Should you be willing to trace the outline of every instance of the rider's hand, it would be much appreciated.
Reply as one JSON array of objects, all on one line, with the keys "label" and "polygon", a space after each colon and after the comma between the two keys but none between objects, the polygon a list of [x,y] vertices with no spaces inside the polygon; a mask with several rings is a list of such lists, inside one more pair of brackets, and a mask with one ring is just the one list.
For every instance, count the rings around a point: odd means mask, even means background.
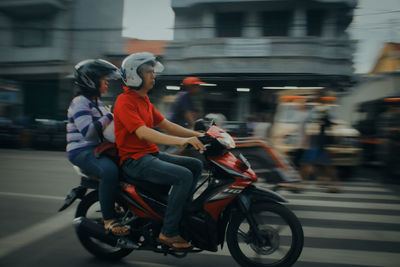
[{"label": "rider's hand", "polygon": [[202,150],[202,151],[206,150],[206,148],[200,140],[196,137],[192,137],[188,138],[183,138],[183,141],[181,145],[185,145],[187,143],[191,145],[197,150]]}]

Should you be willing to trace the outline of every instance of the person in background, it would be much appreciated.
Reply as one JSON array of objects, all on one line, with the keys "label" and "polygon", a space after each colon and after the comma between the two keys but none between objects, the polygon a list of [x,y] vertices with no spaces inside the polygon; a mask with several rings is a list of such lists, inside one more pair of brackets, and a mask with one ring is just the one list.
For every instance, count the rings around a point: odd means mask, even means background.
[{"label": "person in background", "polygon": [[319,182],[322,186],[325,182],[327,186],[325,191],[331,193],[336,193],[340,192],[340,187],[335,166],[332,164],[332,160],[326,148],[330,141],[326,131],[334,124],[331,120],[329,113],[329,107],[324,100],[324,96],[322,94],[317,96],[317,104],[312,111],[312,121],[318,125],[319,129],[318,134],[310,137],[310,148],[304,152],[301,161],[303,178],[308,179],[312,173]]},{"label": "person in background", "polygon": [[187,128],[193,129],[195,121],[203,116],[203,111],[201,95],[201,89],[200,85],[205,83],[196,77],[186,77],[182,82],[185,91],[180,93],[175,101],[172,106],[172,113],[169,119],[170,121]]},{"label": "person in background", "polygon": [[82,169],[84,172],[89,173],[101,179],[99,186],[99,199],[104,222],[105,229],[116,235],[128,235],[130,230],[127,226],[122,226],[116,218],[115,209],[115,203],[116,193],[119,181],[119,171],[117,166],[108,156],[103,156],[96,158],[94,152],[95,147],[101,142],[100,134],[113,120],[113,116],[100,100],[100,96],[108,92],[108,83],[107,79],[117,79],[121,77],[117,68],[113,64],[101,59],[88,59],[77,64],[74,69],[74,79],[79,91],[76,96],[72,101],[68,109],[67,138],[67,145],[66,149],[70,162]]},{"label": "person in background", "polygon": [[296,120],[298,122],[297,137],[297,143],[298,147],[294,153],[293,162],[296,168],[300,169],[300,161],[304,153],[309,147],[309,138],[307,137],[306,130],[307,123],[310,119],[311,113],[307,108],[306,103],[306,98],[303,98],[299,100],[298,99],[297,103]]},{"label": "person in background", "polygon": [[[114,111],[115,117],[115,133],[122,169],[132,179],[148,181],[157,184],[172,185],[172,189],[169,195],[162,228],[158,238],[159,242],[178,250],[191,248],[191,244],[182,238],[179,234],[179,224],[182,216],[184,205],[191,203],[194,192],[202,171],[202,162],[195,158],[173,155],[164,152],[160,152],[156,144],[165,145],[175,145],[182,146],[188,143],[196,149],[205,150],[204,146],[197,137],[203,134],[185,128],[166,119],[158,111],[149,100],[148,93],[155,85],[155,72],[161,72],[163,68],[162,64],[156,60],[155,56],[150,53],[145,52],[133,54],[124,59],[121,68],[122,77],[125,84],[123,93],[119,95],[115,103]],[[167,134],[151,129],[156,126],[164,130]]]}]

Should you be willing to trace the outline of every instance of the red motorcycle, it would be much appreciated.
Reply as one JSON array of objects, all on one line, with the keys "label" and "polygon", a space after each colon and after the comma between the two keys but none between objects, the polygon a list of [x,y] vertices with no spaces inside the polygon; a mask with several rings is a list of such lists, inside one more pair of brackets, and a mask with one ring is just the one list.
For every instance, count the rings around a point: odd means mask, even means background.
[{"label": "red motorcycle", "polygon": [[235,143],[231,136],[213,124],[203,137],[199,138],[207,148],[203,155],[209,163],[208,174],[202,183],[197,187],[194,201],[184,211],[180,226],[180,232],[184,239],[190,240],[194,248],[190,250],[178,251],[157,242],[163,219],[163,215],[166,208],[169,187],[131,179],[122,174],[118,200],[115,207],[122,223],[131,227],[129,236],[120,237],[107,233],[104,229],[97,192],[98,178],[81,173],[81,186],[72,189],[60,211],[72,204],[78,198],[82,199],[76,210],[75,220],[76,232],[81,243],[89,252],[99,258],[117,260],[128,255],[135,250],[148,250],[178,257],[182,257],[205,250],[214,252],[218,252],[218,245],[222,250],[225,240],[233,258],[243,267],[290,266],[294,264],[300,255],[303,247],[304,238],[301,224],[293,212],[281,203],[288,202],[280,195],[272,191],[256,187],[257,176],[244,156],[235,157],[228,149],[233,148]]}]

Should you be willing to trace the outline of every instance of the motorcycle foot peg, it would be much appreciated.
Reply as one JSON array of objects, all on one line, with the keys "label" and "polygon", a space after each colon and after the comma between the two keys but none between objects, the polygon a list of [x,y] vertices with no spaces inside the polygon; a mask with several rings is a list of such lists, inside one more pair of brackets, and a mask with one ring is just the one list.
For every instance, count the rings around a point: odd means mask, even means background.
[{"label": "motorcycle foot peg", "polygon": [[136,243],[131,240],[124,238],[118,238],[117,242],[115,246],[119,248],[136,249],[138,249],[140,246]]},{"label": "motorcycle foot peg", "polygon": [[163,244],[161,244],[161,250],[165,257],[166,256],[167,256],[168,253],[171,248],[167,245]]}]

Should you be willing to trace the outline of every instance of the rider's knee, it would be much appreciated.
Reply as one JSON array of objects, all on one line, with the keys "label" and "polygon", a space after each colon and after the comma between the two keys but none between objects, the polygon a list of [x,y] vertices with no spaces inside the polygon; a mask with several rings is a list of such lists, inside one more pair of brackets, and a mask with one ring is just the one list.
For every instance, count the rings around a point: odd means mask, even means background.
[{"label": "rider's knee", "polygon": [[194,161],[193,165],[194,165],[196,170],[200,170],[201,171],[203,167],[203,162],[200,160],[195,158],[193,159]]},{"label": "rider's knee", "polygon": [[191,171],[185,168],[186,169],[182,169],[178,177],[179,177],[179,183],[182,184],[187,185],[188,187],[192,184],[194,177],[193,179],[193,175]]},{"label": "rider's knee", "polygon": [[119,172],[118,167],[115,165],[110,165],[106,166],[103,166],[102,171],[102,178],[107,180],[110,181],[116,182],[120,179],[118,178]]}]

